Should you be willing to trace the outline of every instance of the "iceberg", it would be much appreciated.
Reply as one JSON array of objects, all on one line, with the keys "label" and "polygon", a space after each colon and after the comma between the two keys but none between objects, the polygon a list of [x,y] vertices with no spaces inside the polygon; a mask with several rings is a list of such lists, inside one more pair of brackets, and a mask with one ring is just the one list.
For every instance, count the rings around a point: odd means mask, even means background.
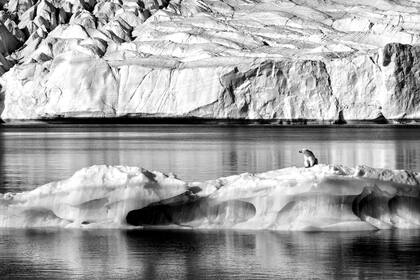
[{"label": "iceberg", "polygon": [[96,165],[78,171],[68,179],[49,183],[25,192],[0,194],[0,227],[18,227],[137,228],[162,227],[200,229],[231,229],[297,231],[346,231],[403,228],[420,228],[420,174],[411,171],[382,169],[360,166],[352,168],[339,165],[321,165],[310,168],[290,167],[256,174],[246,173],[200,182],[186,182],[173,175],[136,167]]}]

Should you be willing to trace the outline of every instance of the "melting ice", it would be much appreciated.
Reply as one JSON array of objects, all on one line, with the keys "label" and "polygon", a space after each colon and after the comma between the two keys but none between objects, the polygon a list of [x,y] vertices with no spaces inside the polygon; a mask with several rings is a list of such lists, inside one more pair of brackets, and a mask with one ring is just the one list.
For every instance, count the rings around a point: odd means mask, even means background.
[{"label": "melting ice", "polygon": [[186,182],[179,179],[174,175],[133,167],[96,165],[78,171],[68,179],[46,184],[28,192],[0,194],[0,227],[85,227],[89,228],[146,227],[215,228],[246,229],[329,231],[366,230],[398,228],[420,228],[420,175],[412,171],[380,169],[363,166],[352,168],[341,166],[318,165],[311,168],[302,168],[292,167],[256,174],[247,173],[201,182]]}]

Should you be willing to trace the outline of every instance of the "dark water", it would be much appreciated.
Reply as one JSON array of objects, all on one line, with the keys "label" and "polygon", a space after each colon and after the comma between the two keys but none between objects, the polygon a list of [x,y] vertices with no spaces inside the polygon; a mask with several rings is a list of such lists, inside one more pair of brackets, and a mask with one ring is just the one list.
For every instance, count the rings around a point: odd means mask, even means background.
[{"label": "dark water", "polygon": [[35,279],[39,278],[56,279],[302,279],[420,279],[420,231],[384,231],[364,233],[300,233],[208,231],[135,231],[111,230],[79,231],[69,230],[0,230],[0,274],[2,279]]},{"label": "dark water", "polygon": [[[334,279],[352,278],[415,279],[420,277],[420,231],[386,231],[355,233],[298,233],[223,231],[174,231],[39,229],[0,229],[0,279],[34,279],[39,278],[56,279],[232,279],[295,278]],[[117,126],[86,126],[65,125],[61,126],[37,126],[32,128],[0,126],[0,192],[28,190],[50,181],[66,178],[79,169],[93,164],[134,165],[165,172],[174,172],[181,178],[188,180],[204,180],[245,172],[256,172],[296,165],[302,167],[302,160],[298,150],[305,147],[314,151],[321,162],[353,166],[360,164],[397,169],[408,169],[420,171],[420,130],[416,127],[397,128],[374,126],[366,128],[337,127],[321,128],[184,126]]]},{"label": "dark water", "polygon": [[297,152],[304,147],[313,150],[322,163],[339,164],[354,166],[359,164],[396,169],[407,169],[420,171],[420,127],[395,128],[374,126],[365,128],[337,127],[320,128],[312,127],[293,128],[289,127],[240,127],[151,125],[147,126],[120,126],[116,125],[102,126],[86,126],[65,125],[61,126],[39,126],[32,128],[0,126],[0,192],[27,190],[54,180],[59,180],[70,176],[78,169],[96,164],[141,166],[147,169],[176,173],[183,180],[206,180],[246,172],[258,172],[292,166],[303,166],[302,156]]}]

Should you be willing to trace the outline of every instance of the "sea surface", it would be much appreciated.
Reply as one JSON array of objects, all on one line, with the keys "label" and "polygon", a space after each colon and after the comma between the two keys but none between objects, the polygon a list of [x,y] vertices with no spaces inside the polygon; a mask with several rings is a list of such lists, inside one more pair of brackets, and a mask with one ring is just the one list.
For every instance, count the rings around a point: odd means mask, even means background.
[{"label": "sea surface", "polygon": [[[0,279],[301,279],[305,278],[318,279],[420,279],[420,231],[407,230],[341,233],[319,233],[256,231],[148,230],[86,230],[49,228],[51,229],[0,229]],[[399,127],[370,125],[366,127],[316,127],[176,125],[77,125],[76,124],[23,126],[19,125],[0,125],[0,193],[30,190],[45,183],[70,177],[77,169],[96,164],[141,166],[147,169],[176,173],[179,178],[189,181],[199,181],[246,172],[259,172],[291,166],[303,166],[302,156],[297,151],[307,147],[316,154],[320,162],[350,166],[363,165],[395,169],[408,169],[420,172],[420,126]]]}]

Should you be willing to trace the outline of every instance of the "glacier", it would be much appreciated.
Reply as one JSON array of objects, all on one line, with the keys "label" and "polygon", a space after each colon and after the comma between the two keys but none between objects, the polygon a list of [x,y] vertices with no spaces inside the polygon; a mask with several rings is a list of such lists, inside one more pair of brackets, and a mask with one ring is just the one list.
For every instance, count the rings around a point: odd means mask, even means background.
[{"label": "glacier", "polygon": [[150,118],[170,117],[177,118],[236,119],[315,120],[329,122],[337,120],[367,120],[386,119],[401,122],[420,119],[419,81],[420,2],[412,0],[378,0],[374,1],[344,0],[138,0],[12,0],[0,2],[0,112],[2,120],[20,120],[66,118],[112,118],[125,117]]},{"label": "glacier", "polygon": [[174,174],[166,174],[137,167],[97,165],[81,169],[68,179],[49,183],[26,192],[0,194],[0,227],[7,228],[57,227],[70,228],[157,228],[202,229],[266,230],[283,231],[355,231],[400,228],[405,229],[420,228],[420,174],[412,171],[383,169],[361,166],[352,168],[340,165],[329,165],[321,164],[310,168],[290,167],[256,174],[246,173],[200,182],[187,182],[180,179]]}]

